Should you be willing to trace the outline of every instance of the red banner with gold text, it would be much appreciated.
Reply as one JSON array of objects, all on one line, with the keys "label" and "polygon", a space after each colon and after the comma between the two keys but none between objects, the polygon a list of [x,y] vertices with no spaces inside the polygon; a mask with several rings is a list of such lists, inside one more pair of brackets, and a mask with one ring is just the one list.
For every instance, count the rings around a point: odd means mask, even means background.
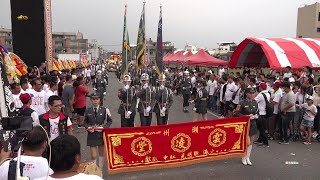
[{"label": "red banner with gold text", "polygon": [[181,166],[203,162],[217,160],[234,157],[241,156],[246,152],[248,140],[247,136],[249,131],[249,117],[246,116],[227,119],[219,119],[161,126],[126,128],[111,128],[106,130],[104,138],[107,155],[108,170],[110,174],[132,171],[150,169],[164,168]]}]

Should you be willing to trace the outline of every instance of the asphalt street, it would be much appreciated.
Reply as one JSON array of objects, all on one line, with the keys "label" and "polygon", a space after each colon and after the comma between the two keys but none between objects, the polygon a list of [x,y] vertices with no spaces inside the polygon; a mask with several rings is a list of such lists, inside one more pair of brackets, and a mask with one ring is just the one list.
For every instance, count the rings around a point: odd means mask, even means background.
[{"label": "asphalt street", "polygon": [[[311,180],[316,180],[320,179],[320,143],[315,141],[310,145],[305,145],[300,142],[292,142],[288,145],[280,145],[275,141],[270,141],[270,148],[265,148],[254,145],[252,151],[251,160],[254,166],[245,166],[241,164],[241,158],[237,158],[185,166],[176,168],[164,169],[141,171],[111,175],[107,173],[106,167],[103,168],[104,179],[115,180],[136,180],[164,180],[168,179],[183,180],[189,180],[200,179],[198,180],[213,179],[234,180],[238,179],[253,180],[298,180],[302,179]],[[107,90],[107,94],[104,105],[110,109],[112,115],[113,123],[111,127],[120,127],[120,116],[117,112],[120,102],[117,96],[117,92],[121,85],[115,77],[113,72],[109,74],[109,85]],[[182,98],[178,96],[174,96],[174,102],[169,115],[169,123],[192,122],[192,113],[183,113],[182,110]],[[82,161],[90,161],[90,154],[89,147],[86,146],[86,140],[87,134],[84,129],[77,129],[75,125],[74,130],[75,135],[81,142]],[[218,117],[213,114],[208,112],[208,118],[213,120]],[[136,116],[135,123],[138,127],[140,125],[139,116]],[[153,115],[152,125],[156,125],[156,119]],[[191,112],[193,106],[189,106],[189,111]],[[88,107],[91,104],[88,98]]]}]

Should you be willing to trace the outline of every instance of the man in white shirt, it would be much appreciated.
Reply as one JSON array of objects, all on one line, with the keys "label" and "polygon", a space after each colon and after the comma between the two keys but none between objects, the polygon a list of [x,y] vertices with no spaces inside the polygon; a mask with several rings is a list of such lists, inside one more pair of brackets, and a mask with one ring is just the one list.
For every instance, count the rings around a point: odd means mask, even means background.
[{"label": "man in white shirt", "polygon": [[235,85],[234,78],[233,76],[229,76],[225,94],[225,99],[226,103],[227,117],[232,117],[234,107],[233,109],[232,105],[232,99],[233,93],[239,88]]},{"label": "man in white shirt", "polygon": [[45,102],[46,106],[46,111],[49,111],[48,100],[51,96],[56,95],[55,92],[56,91],[58,90],[58,85],[57,78],[52,78],[50,81],[49,86],[50,84],[50,89],[47,91],[46,96]]},{"label": "man in white shirt", "polygon": [[44,114],[39,116],[39,121],[41,125],[45,128],[49,136],[49,142],[50,142],[54,139],[60,135],[65,134],[73,135],[72,134],[72,124],[70,118],[62,113],[61,109],[63,105],[59,96],[53,95],[48,99],[49,111]]},{"label": "man in white shirt", "polygon": [[21,93],[21,89],[19,84],[18,83],[14,83],[12,84],[11,85],[11,90],[13,97],[14,104],[16,109],[20,109],[22,106],[22,102],[21,102],[19,97]]},{"label": "man in white shirt", "polygon": [[291,68],[292,67],[288,66],[285,68],[285,72],[283,76],[283,79],[287,78],[291,78],[292,76]]},{"label": "man in white shirt", "polygon": [[216,98],[214,94],[216,90],[217,86],[217,81],[215,79],[215,75],[213,74],[209,76],[211,77],[210,78],[207,85],[208,85],[209,98],[210,104],[209,102],[211,110],[213,111],[215,110],[216,102]]},{"label": "man in white shirt", "polygon": [[219,68],[219,72],[218,72],[220,79],[225,73],[225,68],[224,70],[223,66],[219,65],[218,70]]},{"label": "man in white shirt", "polygon": [[41,115],[45,113],[46,112],[45,101],[46,95],[45,91],[42,90],[42,84],[39,78],[32,80],[33,89],[29,90],[28,94],[29,93],[32,99],[32,103],[31,108],[39,114],[37,115]]},{"label": "man in white shirt", "polygon": [[[43,158],[42,155],[46,149],[47,145],[47,137],[43,129],[39,126],[37,126],[28,132],[23,142],[22,143],[22,148],[24,152],[24,153],[21,157],[21,161],[24,165],[22,176],[27,177],[31,179],[39,178],[45,176],[47,176],[47,174],[51,175],[53,172],[49,167],[47,159]],[[8,174],[10,162],[10,160],[8,160],[3,163],[0,167],[0,180],[4,180],[8,179]],[[14,172],[17,170],[14,168],[9,170]],[[17,161],[16,157],[14,160]]]},{"label": "man in white shirt", "polygon": [[259,132],[259,137],[257,141],[256,142],[257,144],[262,145],[266,147],[269,147],[267,134],[266,133],[267,118],[266,115],[266,104],[265,97],[268,102],[270,102],[270,94],[267,90],[266,91],[267,87],[266,83],[262,82],[259,87],[260,93],[256,96],[255,100],[258,104],[259,113],[259,117],[257,121],[257,125]]},{"label": "man in white shirt", "polygon": [[80,143],[77,139],[76,137],[68,135],[61,135],[51,142],[52,152],[52,157],[51,161],[50,166],[54,172],[52,175],[43,177],[35,180],[57,180],[61,179],[70,180],[102,180],[102,178],[98,176],[94,175],[89,175],[77,172],[79,165],[81,162]]},{"label": "man in white shirt", "polygon": [[29,89],[28,82],[26,79],[21,79],[20,82],[21,89],[21,93],[28,93]]},{"label": "man in white shirt", "polygon": [[275,82],[273,86],[273,90],[274,92],[271,97],[272,102],[274,106],[274,109],[273,116],[269,118],[268,125],[268,132],[271,139],[272,141],[275,137],[274,136],[276,125],[277,118],[278,119],[280,119],[279,109],[279,105],[282,95],[282,89],[280,88],[282,83],[280,82]]}]

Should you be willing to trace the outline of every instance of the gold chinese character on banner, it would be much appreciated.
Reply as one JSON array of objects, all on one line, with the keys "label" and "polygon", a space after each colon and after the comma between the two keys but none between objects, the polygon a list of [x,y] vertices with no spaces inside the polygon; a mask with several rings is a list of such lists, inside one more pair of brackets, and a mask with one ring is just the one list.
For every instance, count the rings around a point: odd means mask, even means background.
[{"label": "gold chinese character on banner", "polygon": [[194,155],[195,157],[199,155],[199,152],[198,151],[194,151]]},{"label": "gold chinese character on banner", "polygon": [[134,139],[131,144],[131,150],[133,153],[134,154],[138,156],[145,156],[151,152],[152,150],[152,142],[147,138],[143,137],[139,137],[139,138]]},{"label": "gold chinese character on banner", "polygon": [[210,154],[209,153],[207,149],[205,149],[204,151],[203,149],[203,154],[206,155]]},{"label": "gold chinese character on banner", "polygon": [[188,158],[191,158],[192,156],[192,152],[189,152],[187,155]]},{"label": "gold chinese character on banner", "polygon": [[145,151],[144,147],[147,146],[146,142],[145,141],[141,141],[137,144],[137,148],[139,148],[139,152],[141,153],[145,152]]},{"label": "gold chinese character on banner", "polygon": [[226,132],[223,130],[219,128],[214,130],[213,130],[208,137],[208,142],[211,146],[216,147],[218,147],[225,143],[226,139]]},{"label": "gold chinese character on banner", "polygon": [[172,160],[176,158],[174,155],[170,155],[170,160]]},{"label": "gold chinese character on banner", "polygon": [[151,162],[151,157],[147,156],[146,155],[145,162],[147,163]]},{"label": "gold chinese character on banner", "polygon": [[181,159],[184,159],[185,157],[185,153],[182,153],[181,155]]},{"label": "gold chinese character on banner", "polygon": [[193,128],[192,126],[192,133],[198,133],[198,126],[194,126]]},{"label": "gold chinese character on banner", "polygon": [[185,143],[186,143],[183,137],[180,137],[180,140],[176,140],[175,142],[175,146],[176,148],[185,149],[186,147],[185,148]]},{"label": "gold chinese character on banner", "polygon": [[152,157],[152,162],[157,162],[158,161],[157,157]]},{"label": "gold chinese character on banner", "polygon": [[189,149],[191,145],[191,140],[190,136],[187,135],[183,133],[180,133],[178,134],[172,138],[171,143],[171,148],[175,151],[177,152],[182,153]]},{"label": "gold chinese character on banner", "polygon": [[169,136],[170,133],[168,132],[170,132],[168,128],[166,131],[165,129],[163,133],[164,135],[165,136]]}]

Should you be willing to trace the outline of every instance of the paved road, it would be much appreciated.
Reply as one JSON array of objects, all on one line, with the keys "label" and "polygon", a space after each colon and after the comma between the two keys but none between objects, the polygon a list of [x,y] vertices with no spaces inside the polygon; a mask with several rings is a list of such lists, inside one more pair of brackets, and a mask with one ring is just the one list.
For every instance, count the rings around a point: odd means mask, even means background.
[{"label": "paved road", "polygon": [[[315,142],[311,145],[307,146],[299,142],[290,143],[290,145],[279,145],[276,141],[272,141],[269,148],[265,148],[254,146],[251,160],[254,166],[250,167],[241,165],[241,159],[237,158],[185,166],[177,168],[142,171],[109,175],[104,167],[103,173],[105,179],[116,180],[136,179],[141,180],[164,180],[168,179],[183,180],[192,180],[197,179],[201,180],[210,179],[239,180],[237,179],[254,180],[272,180],[276,179],[283,180],[320,179],[320,143]],[[122,86],[115,78],[114,74],[110,73],[110,83],[108,88],[108,92],[105,103],[110,110],[112,115],[113,121],[112,127],[120,127],[120,117],[117,113],[117,109],[120,103],[117,97],[117,90]],[[171,110],[169,123],[175,123],[188,122],[192,121],[192,113],[182,113],[182,98],[175,96],[174,99],[174,103]],[[80,139],[82,150],[82,161],[90,161],[89,147],[86,146],[86,132],[82,129],[75,129],[75,135]],[[295,161],[300,163],[297,165],[287,165],[285,161]],[[212,114],[208,114],[208,119],[214,119],[217,117]],[[136,116],[135,124],[139,126],[139,117]],[[153,126],[156,122],[156,118],[153,116]]]}]

